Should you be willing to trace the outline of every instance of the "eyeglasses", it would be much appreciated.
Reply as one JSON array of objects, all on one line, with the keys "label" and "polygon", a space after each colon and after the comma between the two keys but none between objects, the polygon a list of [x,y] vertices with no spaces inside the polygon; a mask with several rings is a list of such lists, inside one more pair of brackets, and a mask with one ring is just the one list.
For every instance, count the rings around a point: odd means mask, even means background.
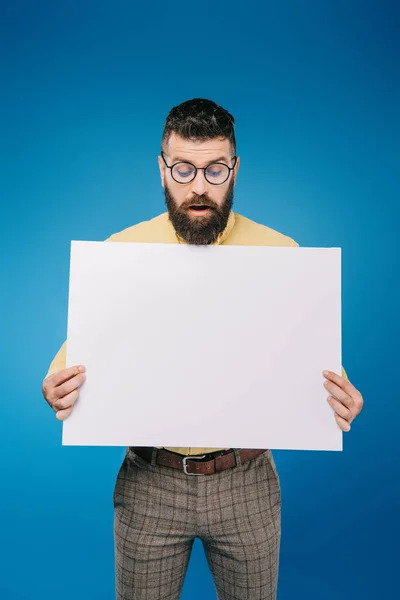
[{"label": "eyeglasses", "polygon": [[203,168],[197,167],[191,163],[179,161],[170,166],[167,163],[161,150],[161,155],[167,168],[171,169],[172,178],[177,182],[183,184],[191,182],[196,176],[198,170],[203,170],[205,179],[210,183],[214,185],[219,185],[225,182],[229,177],[231,171],[235,168],[237,156],[233,156],[234,166],[230,167],[224,163],[216,162],[210,164]]}]

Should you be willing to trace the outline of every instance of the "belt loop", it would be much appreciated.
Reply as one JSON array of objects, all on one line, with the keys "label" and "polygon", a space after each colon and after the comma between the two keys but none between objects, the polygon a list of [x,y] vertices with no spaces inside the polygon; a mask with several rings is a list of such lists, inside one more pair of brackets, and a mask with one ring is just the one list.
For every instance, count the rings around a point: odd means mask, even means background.
[{"label": "belt loop", "polygon": [[156,466],[157,448],[155,447],[152,448],[151,462],[151,466]]},{"label": "belt loop", "polygon": [[236,461],[236,466],[240,466],[242,464],[241,461],[240,455],[239,448],[233,448],[234,453]]}]

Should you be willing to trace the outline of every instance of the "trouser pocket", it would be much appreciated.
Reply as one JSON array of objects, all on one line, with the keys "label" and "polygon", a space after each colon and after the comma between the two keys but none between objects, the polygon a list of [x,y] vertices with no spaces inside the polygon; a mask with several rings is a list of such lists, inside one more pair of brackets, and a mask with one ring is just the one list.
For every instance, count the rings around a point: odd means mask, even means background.
[{"label": "trouser pocket", "polygon": [[128,459],[126,453],[119,470],[115,482],[113,494],[113,502],[114,508],[118,506],[122,506],[124,503],[124,488],[126,479],[127,471],[127,463]]}]

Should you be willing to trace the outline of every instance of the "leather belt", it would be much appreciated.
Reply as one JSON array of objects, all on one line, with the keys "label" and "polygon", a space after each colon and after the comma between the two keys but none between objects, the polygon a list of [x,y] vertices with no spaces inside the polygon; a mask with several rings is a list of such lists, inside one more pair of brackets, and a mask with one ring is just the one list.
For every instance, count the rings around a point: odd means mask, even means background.
[{"label": "leather belt", "polygon": [[[164,449],[160,449],[152,447],[130,447],[133,452],[150,463],[155,450],[156,453],[155,464],[170,467],[178,469],[188,475],[204,475],[218,473],[232,467],[236,466],[236,456],[233,448],[222,451],[216,451],[211,453],[198,456],[193,454],[189,456],[180,454]],[[266,449],[239,449],[241,464],[266,452]]]}]

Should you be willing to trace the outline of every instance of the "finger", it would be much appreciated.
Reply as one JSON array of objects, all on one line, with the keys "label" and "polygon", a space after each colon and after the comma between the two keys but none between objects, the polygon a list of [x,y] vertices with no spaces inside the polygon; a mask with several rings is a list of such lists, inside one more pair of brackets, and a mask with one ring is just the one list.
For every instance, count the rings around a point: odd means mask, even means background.
[{"label": "finger", "polygon": [[350,431],[351,427],[349,423],[344,419],[340,416],[335,413],[334,414],[335,418],[338,425],[339,425],[340,429],[346,432]]},{"label": "finger", "polygon": [[65,409],[74,405],[77,400],[79,396],[79,389],[76,389],[71,392],[65,396],[57,400],[56,401],[53,405],[53,409],[57,411]]},{"label": "finger", "polygon": [[350,396],[355,396],[359,393],[357,389],[347,380],[338,374],[331,371],[323,371],[323,374],[326,378],[334,383],[341,388],[344,392]]},{"label": "finger", "polygon": [[52,406],[57,400],[62,398],[68,394],[82,384],[86,377],[86,373],[81,373],[78,375],[76,375],[61,385],[56,387],[53,385],[49,385],[49,387],[43,389],[44,396],[50,405]]},{"label": "finger", "polygon": [[[356,398],[348,396],[344,391],[335,384],[330,381],[326,381],[324,384],[325,389],[330,392],[331,395],[342,403],[351,413],[353,418],[358,415],[361,409],[362,404],[360,406],[358,403],[358,397]],[[358,394],[361,399],[361,403],[362,403],[362,399],[360,394]]]},{"label": "finger", "polygon": [[69,407],[69,408],[61,410],[58,411],[55,416],[59,420],[64,420],[71,414],[73,407]]},{"label": "finger", "polygon": [[61,385],[53,389],[53,400],[61,399],[68,395],[71,392],[77,389],[81,385],[82,385],[86,378],[86,373],[81,373],[78,375],[76,375]]},{"label": "finger", "polygon": [[85,372],[85,366],[81,365],[76,365],[56,372],[48,378],[52,385],[56,386],[60,385],[75,375]]},{"label": "finger", "polygon": [[349,423],[353,420],[353,415],[351,411],[345,406],[340,402],[331,396],[329,396],[327,400],[330,405],[336,413]]},{"label": "finger", "polygon": [[347,406],[351,400],[350,396],[340,387],[336,384],[329,380],[324,382],[324,386],[326,390],[336,398],[342,402]]}]

